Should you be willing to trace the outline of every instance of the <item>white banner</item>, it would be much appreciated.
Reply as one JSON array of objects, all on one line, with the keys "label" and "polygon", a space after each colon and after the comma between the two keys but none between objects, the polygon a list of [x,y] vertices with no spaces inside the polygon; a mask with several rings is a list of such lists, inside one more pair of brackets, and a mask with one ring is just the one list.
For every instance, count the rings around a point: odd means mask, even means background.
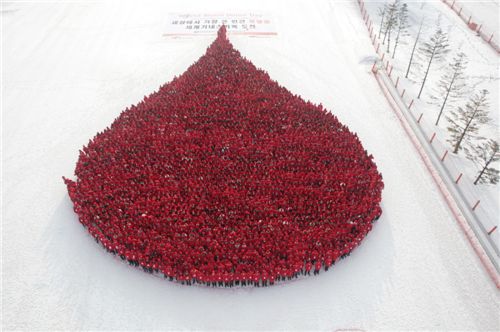
[{"label": "white banner", "polygon": [[271,15],[260,13],[236,13],[186,14],[172,13],[168,15],[168,23],[164,36],[168,36],[173,37],[198,35],[215,34],[222,24],[226,26],[228,34],[234,34],[260,36],[271,36],[277,34]]}]

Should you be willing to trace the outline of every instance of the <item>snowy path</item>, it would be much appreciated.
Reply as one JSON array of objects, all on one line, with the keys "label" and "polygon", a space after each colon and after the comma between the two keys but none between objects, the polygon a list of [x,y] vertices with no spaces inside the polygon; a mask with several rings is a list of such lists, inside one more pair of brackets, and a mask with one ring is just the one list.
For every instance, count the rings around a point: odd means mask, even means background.
[{"label": "snowy path", "polygon": [[326,2],[256,1],[250,3],[219,2],[207,10],[269,11],[274,15],[278,36],[270,38],[229,37],[237,49],[288,89],[330,109],[352,130],[358,133],[367,150],[372,153],[385,181],[382,217],[360,247],[328,273],[263,289],[216,289],[180,286],[146,274],[119,262],[97,245],[79,224],[61,179],[62,175],[70,176],[73,172],[79,149],[98,131],[109,125],[119,112],[182,72],[201,55],[214,37],[168,39],[162,36],[168,12],[201,11],[193,2],[177,1],[167,4],[158,2],[6,3],[2,5],[3,100],[2,277],[3,328],[44,329],[245,329],[249,330],[290,329],[331,330],[342,328],[384,329],[499,329],[499,295],[446,206],[418,156],[369,72],[374,54],[355,2]]}]

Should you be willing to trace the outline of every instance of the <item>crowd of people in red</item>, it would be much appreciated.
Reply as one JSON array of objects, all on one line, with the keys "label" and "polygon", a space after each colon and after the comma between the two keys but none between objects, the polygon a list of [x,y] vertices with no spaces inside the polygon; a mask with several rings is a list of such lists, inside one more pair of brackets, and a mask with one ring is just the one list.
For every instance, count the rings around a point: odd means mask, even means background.
[{"label": "crowd of people in red", "polygon": [[214,286],[252,285],[265,286],[303,274],[319,273],[350,253],[372,228],[372,224],[381,214],[380,202],[383,183],[371,156],[363,148],[356,134],[352,133],[331,113],[289,92],[243,57],[230,44],[223,26],[204,55],[184,73],[120,115],[109,128],[98,134],[81,150],[75,171],[76,181],[64,179],[80,221],[94,238],[109,251],[132,264],[186,284],[199,283]]}]

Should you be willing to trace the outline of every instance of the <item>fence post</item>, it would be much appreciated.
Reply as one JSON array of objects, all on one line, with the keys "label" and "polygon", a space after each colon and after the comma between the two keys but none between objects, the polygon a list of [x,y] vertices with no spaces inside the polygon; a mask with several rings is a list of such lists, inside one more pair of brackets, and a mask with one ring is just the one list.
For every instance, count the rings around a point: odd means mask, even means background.
[{"label": "fence post", "polygon": [[458,14],[458,16],[460,16],[463,8],[463,6],[462,6],[459,11]]},{"label": "fence post", "polygon": [[[385,54],[385,53],[382,54],[381,62],[382,60],[382,65],[384,60]],[[380,42],[379,45],[380,47]]]},{"label": "fence post", "polygon": [[479,34],[482,27],[482,24],[480,24],[476,32]]},{"label": "fence post", "polygon": [[376,67],[376,65],[377,61],[374,61],[371,71],[374,73],[376,73],[377,72]]},{"label": "fence post", "polygon": [[493,233],[497,228],[497,226],[494,226],[488,233],[488,235],[492,235],[490,234]]},{"label": "fence post", "polygon": [[432,143],[436,135],[436,133],[434,132],[429,142]]},{"label": "fence post", "polygon": [[480,202],[480,200],[478,200],[474,205],[472,208],[472,212],[473,211],[476,209]]},{"label": "fence post", "polygon": [[[395,88],[397,89],[399,81],[399,76],[398,76],[395,84]],[[392,72],[392,67],[391,70]]]},{"label": "fence post", "polygon": [[376,48],[376,52],[378,55],[380,44],[380,42],[379,42]]},{"label": "fence post", "polygon": [[492,33],[488,41],[488,43],[490,43],[493,37],[494,33]]},{"label": "fence post", "polygon": [[408,107],[410,110],[414,102],[414,99],[412,99]]},{"label": "fence post", "polygon": [[455,182],[457,185],[458,183],[462,177],[463,175],[464,174],[460,173]]},{"label": "fence post", "polygon": [[468,20],[467,25],[470,25],[471,19],[472,16],[470,15]]},{"label": "fence post", "polygon": [[[387,60],[386,67],[386,72],[388,70],[389,66],[389,60]],[[389,75],[390,77],[390,74]]]},{"label": "fence post", "polygon": [[423,116],[423,113],[421,113],[417,121],[417,123],[421,123],[420,122]]},{"label": "fence post", "polygon": [[401,96],[402,99],[405,93],[405,89],[403,89]]},{"label": "fence post", "polygon": [[448,150],[446,150],[441,159],[441,162],[445,162],[444,161],[448,153]]}]

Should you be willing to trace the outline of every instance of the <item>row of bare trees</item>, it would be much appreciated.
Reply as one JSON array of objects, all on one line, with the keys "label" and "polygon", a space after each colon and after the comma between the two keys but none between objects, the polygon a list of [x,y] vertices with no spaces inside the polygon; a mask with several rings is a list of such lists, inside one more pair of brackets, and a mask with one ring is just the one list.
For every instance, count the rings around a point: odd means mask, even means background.
[{"label": "row of bare trees", "polygon": [[[468,61],[466,54],[458,49],[446,66],[430,97],[431,103],[439,109],[435,123],[436,127],[444,116],[448,121],[447,129],[449,133],[448,142],[452,145],[453,151],[456,154],[463,150],[466,157],[478,165],[478,172],[475,179],[474,184],[483,183],[497,184],[500,179],[500,172],[493,166],[500,158],[498,140],[482,137],[479,133],[484,125],[490,122],[488,94],[488,90],[472,91],[467,85],[467,79],[466,72]],[[412,46],[405,77],[409,77],[412,67],[423,68],[423,73],[417,70],[416,76],[423,75],[419,89],[418,98],[420,99],[432,69],[447,60],[447,56],[450,51],[450,45],[448,41],[448,34],[441,27],[439,17],[436,22],[435,31],[424,41],[422,36],[425,17],[422,17]],[[409,36],[409,10],[407,4],[397,0],[384,4],[379,10],[380,22],[378,37],[386,47],[387,53],[392,53],[392,58],[395,57],[398,45],[406,43],[405,39]],[[465,103],[464,100],[466,95],[471,95]],[[457,106],[462,101],[464,105]]]}]

